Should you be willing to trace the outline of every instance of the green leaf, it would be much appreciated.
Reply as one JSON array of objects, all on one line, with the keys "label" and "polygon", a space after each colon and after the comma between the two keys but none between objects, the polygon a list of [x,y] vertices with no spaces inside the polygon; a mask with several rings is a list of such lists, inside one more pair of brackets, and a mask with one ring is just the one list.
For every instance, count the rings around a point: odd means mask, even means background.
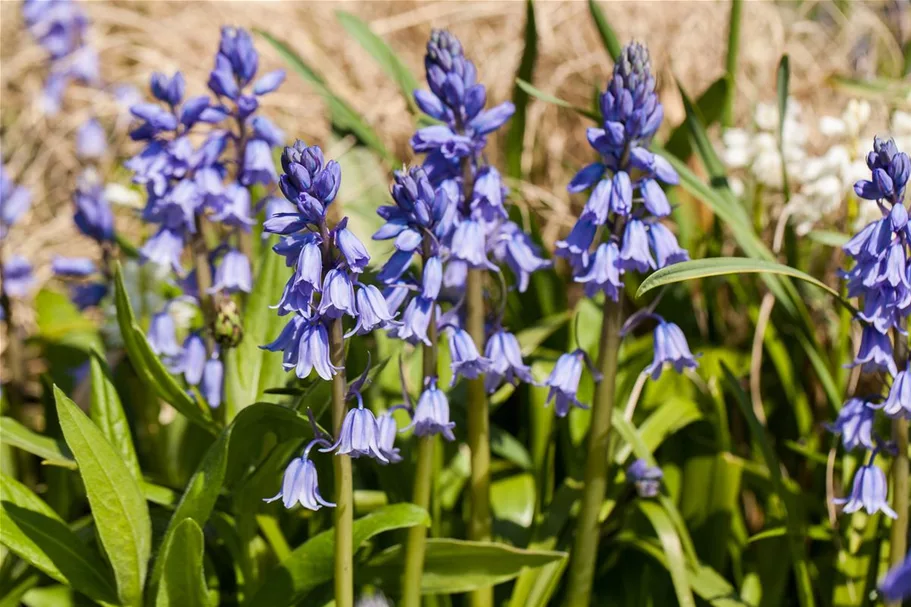
[{"label": "green leaf", "polygon": [[[258,591],[244,602],[245,606],[268,605],[274,607],[301,604],[307,593],[322,584],[331,580],[333,576],[333,556],[335,549],[334,530],[330,529],[315,536],[293,551],[291,555],[268,573]],[[384,507],[355,521],[353,525],[353,549],[357,549],[372,537],[383,532],[421,524],[429,526],[429,517],[426,511],[413,504],[402,503]],[[401,575],[402,568],[398,569],[397,577]]]},{"label": "green leaf", "polygon": [[640,511],[648,518],[656,532],[663,547],[668,569],[677,595],[678,603],[681,607],[695,607],[695,602],[688,578],[686,563],[680,539],[673,524],[665,511],[655,502],[642,500],[638,502]]},{"label": "green leaf", "polygon": [[842,76],[834,75],[829,78],[828,82],[831,86],[852,96],[894,103],[899,106],[908,107],[909,103],[908,99],[911,94],[911,84],[906,80],[893,79],[881,77],[859,80]]},{"label": "green leaf", "polygon": [[600,37],[604,46],[613,61],[617,61],[622,52],[622,48],[615,33],[609,24],[601,9],[595,0],[589,0],[588,3],[589,10],[595,22]]},{"label": "green leaf", "polygon": [[[725,97],[732,89],[726,76],[715,81],[700,95],[695,104],[695,108],[702,120],[701,124],[706,128],[718,121],[721,117]],[[692,149],[690,137],[691,125],[687,115],[682,123],[675,128],[665,144],[665,148],[668,153],[682,159],[688,159],[692,153]]]},{"label": "green leaf", "polygon": [[323,98],[331,112],[333,124],[341,130],[353,133],[361,143],[374,150],[390,164],[397,164],[397,160],[385,147],[377,134],[357,111],[330,90],[323,78],[319,75],[296,53],[284,42],[274,37],[263,30],[255,29],[256,33],[265,39],[279,54],[286,63],[306,81],[310,83]]},{"label": "green leaf", "polygon": [[133,443],[129,425],[118,394],[111,378],[109,369],[98,353],[93,353],[90,357],[90,368],[91,386],[90,417],[111,445],[116,449],[133,476],[138,481],[142,481],[142,474]]},{"label": "green leaf", "polygon": [[[777,80],[778,122],[778,140],[779,152],[784,159],[784,145],[783,132],[786,115],[789,92],[790,67],[789,56],[786,54],[781,57],[777,71]],[[790,189],[786,162],[781,162],[783,190],[786,202],[790,200]]]},{"label": "green leaf", "polygon": [[[538,567],[565,560],[569,556],[564,552],[537,550],[526,550],[498,543],[433,538],[427,540],[421,594],[445,594],[467,592],[505,582],[517,577],[525,567]],[[383,552],[368,563],[365,575],[368,579],[380,581],[384,589],[398,587],[404,562],[404,554],[401,544]]]},{"label": "green leaf", "polygon": [[498,520],[510,522],[523,528],[529,528],[534,520],[536,493],[534,477],[529,473],[521,473],[514,475],[492,480],[490,488],[490,501],[494,516]]},{"label": "green leaf", "polygon": [[[641,424],[637,432],[644,446],[652,453],[660,446],[667,437],[688,425],[702,419],[703,415],[696,403],[691,400],[672,397],[665,402]],[[627,444],[618,450],[614,458],[615,463],[619,465],[626,461],[634,447],[628,441]]]},{"label": "green leaf", "polygon": [[413,99],[413,92],[420,87],[415,77],[404,63],[382,38],[372,32],[368,25],[355,15],[344,11],[337,11],[336,16],[342,26],[374,59],[384,72],[396,83],[412,114],[420,113]]},{"label": "green leaf", "polygon": [[508,607],[545,607],[549,605],[568,563],[568,557],[534,569],[524,569],[515,583]]},{"label": "green leaf", "polygon": [[144,333],[137,324],[127,294],[119,261],[115,266],[115,298],[118,322],[128,356],[137,375],[147,388],[155,392],[189,420],[215,435],[217,430],[208,407],[203,403],[194,402],[153,352]]},{"label": "green leaf", "polygon": [[279,240],[273,236],[262,248],[254,288],[246,300],[243,322],[245,335],[238,347],[228,350],[225,356],[225,401],[227,408],[227,417],[229,421],[242,409],[258,401],[270,400],[265,391],[282,384],[285,373],[281,361],[281,353],[264,350],[260,346],[270,342],[277,337],[287,320],[270,308],[277,293],[281,292],[289,273],[281,256],[275,254],[270,247]]},{"label": "green leaf", "polygon": [[538,89],[528,82],[518,78],[516,80],[517,86],[532,96],[537,98],[545,102],[569,109],[584,116],[596,121],[600,121],[600,117],[596,112],[575,106],[564,100]]},{"label": "green leaf", "polygon": [[55,386],[54,392],[60,424],[66,441],[78,464],[99,538],[114,572],[120,599],[126,605],[140,605],[147,566],[151,550],[151,523],[147,506],[139,485],[124,462],[102,433],[80,409],[77,405]]},{"label": "green leaf", "polygon": [[[192,518],[201,528],[205,525],[223,488],[234,481],[240,472],[249,467],[258,456],[258,450],[251,450],[249,445],[262,441],[267,433],[275,433],[279,442],[311,436],[309,423],[296,412],[288,408],[268,403],[258,403],[242,410],[209,449],[190,480],[170,520],[161,543],[161,551],[165,552],[173,539],[177,527],[185,518]],[[156,558],[152,568],[147,591],[147,599],[155,597],[164,566],[162,558]]]},{"label": "green leaf", "polygon": [[18,448],[44,459],[42,463],[73,469],[77,469],[77,465],[64,442],[33,432],[11,417],[0,417],[0,443]]},{"label": "green leaf", "polygon": [[637,298],[651,290],[669,284],[713,276],[734,275],[753,273],[764,273],[790,276],[821,288],[835,297],[837,301],[849,309],[853,310],[852,306],[842,298],[839,292],[817,279],[799,270],[783,264],[759,259],[731,257],[708,258],[683,262],[667,266],[651,274],[641,283],[636,295]]},{"label": "green leaf", "polygon": [[163,557],[164,571],[156,600],[156,607],[208,607],[207,590],[203,570],[204,540],[201,528],[191,518],[186,518],[177,525],[172,538]]},{"label": "green leaf", "polygon": [[[512,99],[515,109],[505,143],[505,157],[506,175],[517,179],[521,177],[521,165],[528,103],[530,98],[528,92],[521,88],[517,82],[513,89]],[[538,53],[538,38],[533,0],[526,0],[526,14],[523,52],[517,72],[516,78],[526,82],[532,82],[534,69]]]},{"label": "green leaf", "polygon": [[11,477],[0,474],[0,524],[2,544],[30,564],[54,579],[70,585],[76,590],[95,600],[105,603],[117,603],[117,595],[113,580],[100,555],[83,543],[59,516],[42,500],[24,485]]},{"label": "green leaf", "polygon": [[35,309],[37,317],[38,336],[46,341],[69,346],[86,352],[94,350],[103,352],[103,345],[96,324],[79,310],[66,294],[48,289],[42,289],[35,298]]},{"label": "green leaf", "polygon": [[821,244],[835,248],[839,248],[846,244],[850,240],[850,236],[840,232],[823,230],[813,230],[806,234],[807,238]]}]

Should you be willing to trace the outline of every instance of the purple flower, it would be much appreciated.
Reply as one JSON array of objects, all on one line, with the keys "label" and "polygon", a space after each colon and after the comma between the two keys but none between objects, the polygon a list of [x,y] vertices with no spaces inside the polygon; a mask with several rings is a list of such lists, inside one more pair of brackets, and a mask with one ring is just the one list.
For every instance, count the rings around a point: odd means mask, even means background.
[{"label": "purple flower", "polygon": [[316,467],[309,458],[310,451],[314,445],[324,442],[320,439],[316,439],[306,446],[302,457],[294,458],[289,464],[284,473],[281,491],[273,497],[263,500],[268,503],[281,498],[284,506],[289,509],[296,503],[310,510],[317,511],[322,507],[335,507],[335,504],[324,500],[319,491]]},{"label": "purple flower", "polygon": [[654,222],[649,224],[648,234],[651,247],[654,252],[657,263],[657,269],[683,261],[689,260],[689,256],[687,251],[680,247],[675,236],[669,229],[659,222]]},{"label": "purple flower", "polygon": [[636,219],[631,219],[627,223],[624,231],[620,253],[619,264],[622,269],[641,272],[645,272],[656,267],[655,262],[650,253],[647,233],[645,224],[641,221]]},{"label": "purple flower", "polygon": [[69,257],[55,256],[52,260],[51,267],[55,275],[59,276],[77,278],[83,278],[93,274],[98,270],[93,260],[82,257]]},{"label": "purple flower", "polygon": [[438,297],[442,285],[443,275],[443,266],[439,257],[434,256],[425,261],[422,276],[422,291],[421,296],[425,299],[435,301]]},{"label": "purple flower", "polygon": [[364,456],[373,458],[382,463],[390,463],[380,447],[378,423],[373,413],[369,410],[360,405],[348,411],[343,421],[336,443],[322,450],[325,452],[335,450],[337,455],[347,455],[353,458]]},{"label": "purple flower", "polygon": [[592,298],[597,292],[601,291],[614,301],[618,301],[620,292],[624,284],[620,278],[623,271],[620,265],[620,251],[615,242],[608,242],[600,245],[591,259],[585,274],[576,277],[575,282],[585,283],[585,294]]},{"label": "purple flower", "polygon": [[364,335],[377,328],[393,328],[402,324],[394,320],[394,314],[390,311],[386,300],[378,288],[372,285],[360,285],[356,294],[357,320],[355,327],[344,336],[349,337],[355,334]]},{"label": "purple flower", "polygon": [[659,378],[665,364],[671,364],[679,374],[686,368],[696,368],[698,364],[690,350],[682,330],[675,323],[665,322],[662,318],[654,332],[654,360],[644,371],[650,373],[653,379]]},{"label": "purple flower", "polygon": [[[906,368],[895,375],[888,395],[883,404],[883,412],[888,416],[892,418],[896,418],[900,417],[906,419],[911,418],[911,363]],[[873,449],[872,445],[867,448]]]},{"label": "purple flower", "polygon": [[191,333],[185,340],[180,354],[178,360],[172,369],[173,372],[183,374],[187,384],[195,386],[199,384],[202,380],[207,359],[206,345],[201,336],[197,333]]},{"label": "purple flower", "polygon": [[892,351],[892,345],[888,335],[878,332],[872,327],[866,325],[863,329],[859,351],[854,361],[850,366],[862,365],[862,369],[867,372],[878,370],[887,370],[894,376],[898,374]]},{"label": "purple flower", "polygon": [[640,458],[633,462],[627,469],[627,480],[634,486],[639,497],[644,498],[652,498],[657,496],[660,490],[660,484],[663,477],[663,472],[658,466],[649,466],[645,460]]},{"label": "purple flower", "polygon": [[335,242],[337,247],[344,257],[348,267],[352,272],[359,273],[363,271],[369,262],[370,258],[365,247],[360,241],[351,231],[347,229],[347,218],[345,218],[335,227]]},{"label": "purple flower", "polygon": [[74,217],[75,224],[82,233],[99,242],[108,242],[114,239],[114,220],[110,205],[106,199],[104,193],[103,185],[90,175],[86,174],[81,177],[73,194],[73,199],[76,209]]},{"label": "purple flower", "polygon": [[879,590],[888,602],[899,602],[911,596],[911,555],[909,555],[899,564],[889,570],[879,585]]},{"label": "purple flower", "polygon": [[516,385],[520,380],[531,384],[535,383],[528,366],[523,363],[520,344],[514,334],[501,330],[490,336],[485,347],[485,357],[490,360],[490,369],[485,377],[485,387],[488,392],[494,392],[503,380]]},{"label": "purple flower", "polygon": [[531,273],[552,266],[551,262],[540,257],[530,237],[525,233],[514,222],[506,222],[500,228],[494,253],[499,261],[505,261],[517,279],[519,292],[525,292],[528,287]]},{"label": "purple flower", "polygon": [[107,149],[107,143],[105,131],[99,122],[93,118],[82,125],[77,132],[76,137],[76,153],[81,159],[88,160],[100,158],[104,155]]},{"label": "purple flower", "polygon": [[216,270],[213,286],[209,289],[210,293],[225,291],[229,293],[240,292],[250,293],[252,289],[252,278],[249,260],[243,253],[235,249],[229,249],[224,255]]},{"label": "purple flower", "polygon": [[108,292],[108,288],[107,284],[98,282],[72,285],[70,289],[70,296],[72,301],[81,310],[98,305]]},{"label": "purple flower", "polygon": [[446,440],[453,441],[455,437],[452,431],[456,424],[449,419],[449,404],[444,392],[438,389],[435,380],[431,379],[427,387],[421,395],[415,408],[412,423],[405,430],[413,428],[416,436],[424,436],[442,434]]},{"label": "purple flower", "polygon": [[468,379],[474,379],[488,372],[491,367],[491,361],[487,358],[480,355],[471,336],[464,329],[452,328],[449,333],[449,345],[451,357],[452,381],[452,386],[460,375]]},{"label": "purple flower", "polygon": [[222,399],[224,368],[222,363],[216,354],[205,362],[202,378],[202,394],[211,408],[216,408],[221,405]]},{"label": "purple flower", "polygon": [[278,180],[269,142],[261,139],[254,139],[247,142],[244,153],[243,162],[240,178],[240,182],[244,185],[262,184],[266,185],[274,183]]},{"label": "purple flower", "polygon": [[324,280],[322,294],[319,306],[319,315],[331,318],[339,318],[345,314],[356,318],[357,313],[353,288],[350,276],[345,271],[333,268],[327,272]]},{"label": "purple flower", "polygon": [[421,343],[432,345],[427,334],[435,301],[418,296],[411,299],[403,314],[401,325],[394,328],[390,331],[390,335],[412,344]]},{"label": "purple flower", "polygon": [[577,394],[583,366],[583,352],[577,351],[561,355],[557,361],[548,379],[544,382],[549,388],[546,404],[554,403],[556,415],[560,417],[565,417],[572,406],[588,408],[577,399]]},{"label": "purple flower", "polygon": [[645,179],[640,183],[639,187],[642,194],[645,207],[654,217],[664,217],[671,214],[671,207],[664,192],[656,180],[650,179]]},{"label": "purple flower", "polygon": [[24,257],[17,255],[13,255],[5,262],[4,269],[4,279],[3,290],[8,296],[20,298],[26,296],[33,286],[34,278],[32,272],[32,266]]},{"label": "purple flower", "polygon": [[177,342],[175,325],[173,320],[166,307],[166,309],[153,315],[151,319],[147,335],[148,341],[151,348],[155,354],[170,357],[180,356],[181,348]]},{"label": "purple flower", "polygon": [[471,268],[490,269],[496,269],[487,258],[484,230],[480,223],[471,219],[467,219],[457,226],[452,238],[451,256],[455,259],[463,261]]},{"label": "purple flower", "polygon": [[314,235],[314,237],[301,239],[302,243],[299,250],[297,262],[292,280],[295,285],[305,285],[309,291],[314,291],[318,292],[322,290],[322,252],[319,245],[320,239]]},{"label": "purple flower", "polygon": [[835,422],[829,426],[830,431],[841,435],[843,446],[848,450],[852,450],[860,445],[872,451],[876,446],[873,440],[872,429],[875,410],[870,404],[859,398],[852,398],[847,401],[841,409]]},{"label": "purple flower", "polygon": [[380,450],[389,463],[399,463],[402,459],[399,449],[393,446],[398,432],[397,424],[390,410],[377,417],[377,442]]},{"label": "purple flower", "polygon": [[249,190],[237,183],[228,184],[219,196],[214,196],[215,204],[211,205],[214,211],[209,217],[210,221],[221,223],[227,226],[240,228],[248,232],[255,221],[251,216],[251,204]]},{"label": "purple flower", "polygon": [[862,508],[871,516],[879,511],[894,519],[898,517],[887,502],[887,483],[884,472],[873,463],[858,468],[854,478],[851,494],[849,498],[836,498],[833,503],[845,505],[843,512],[848,513],[856,512]]},{"label": "purple flower", "polygon": [[302,379],[308,377],[314,368],[320,377],[328,381],[334,376],[338,369],[332,365],[329,356],[329,346],[327,330],[323,324],[299,315],[294,315],[274,342],[260,347],[270,351],[283,351],[283,366],[285,370],[295,369],[296,375]]},{"label": "purple flower", "polygon": [[5,168],[0,163],[0,237],[5,237],[7,229],[16,223],[23,214],[28,211],[31,204],[31,197],[30,193],[26,188],[15,185],[12,181],[6,174]]}]

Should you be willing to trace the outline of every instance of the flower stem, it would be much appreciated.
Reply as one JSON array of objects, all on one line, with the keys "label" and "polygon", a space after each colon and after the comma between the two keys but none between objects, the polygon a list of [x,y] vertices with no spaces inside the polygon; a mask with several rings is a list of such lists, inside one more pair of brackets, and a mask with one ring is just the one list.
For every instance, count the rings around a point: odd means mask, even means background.
[{"label": "flower stem", "polygon": [[591,594],[599,540],[599,530],[598,517],[606,491],[610,434],[615,395],[615,385],[622,318],[622,305],[606,297],[604,304],[598,367],[602,376],[595,393],[591,417],[581,510],[577,522],[567,595],[565,602],[566,607],[586,607],[591,604]]},{"label": "flower stem", "polygon": [[[421,583],[426,545],[427,528],[422,525],[416,525],[409,528],[407,539],[403,584],[402,607],[419,607],[421,602]],[[433,481],[434,451],[437,439],[435,435],[417,437],[417,458],[412,502],[425,510],[430,510],[431,493]],[[431,307],[431,315],[427,334],[431,344],[422,346],[422,372],[425,379],[437,377],[437,367],[438,330],[436,324],[436,305]],[[429,236],[425,236],[423,244],[423,257],[425,262],[432,256],[432,244]]]},{"label": "flower stem", "polygon": [[[470,491],[470,517],[468,525],[468,538],[479,542],[489,540],[491,536],[491,519],[489,499],[490,481],[490,436],[488,402],[483,377],[468,381],[468,413],[467,422],[468,444],[471,456]],[[467,329],[480,353],[484,353],[485,337],[485,304],[483,294],[483,270],[473,269],[468,271],[466,300],[467,308]],[[492,587],[478,589],[472,593],[470,604],[474,607],[487,607],[493,604],[493,596]]]},{"label": "flower stem", "polygon": [[[895,567],[904,561],[908,551],[908,544],[907,540],[909,525],[909,492],[911,488],[909,484],[909,459],[908,455],[909,441],[909,430],[908,421],[899,417],[892,420],[892,439],[895,443],[897,454],[893,459],[891,472],[893,483],[893,508],[899,517],[892,522],[890,537],[890,566]],[[900,332],[896,331],[894,335],[895,344],[894,355],[900,369],[908,364],[908,344]],[[889,607],[898,607],[902,604],[900,600],[894,603],[888,603]]]},{"label": "flower stem", "polygon": [[[336,607],[354,607],[353,572],[353,485],[351,461],[347,455],[336,454],[332,459],[335,478],[335,500],[336,506],[334,510],[335,526],[334,581],[335,601]],[[330,326],[330,361],[339,370],[332,380],[332,415],[334,436],[339,436],[347,410],[346,400],[346,377],[344,369],[344,349],[343,328],[341,319],[334,319]]]}]

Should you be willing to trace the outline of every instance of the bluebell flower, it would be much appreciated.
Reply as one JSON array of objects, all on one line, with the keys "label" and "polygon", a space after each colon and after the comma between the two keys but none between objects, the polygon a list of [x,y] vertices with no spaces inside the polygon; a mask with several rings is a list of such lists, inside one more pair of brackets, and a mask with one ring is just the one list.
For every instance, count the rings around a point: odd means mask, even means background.
[{"label": "bluebell flower", "polygon": [[202,337],[198,333],[194,332],[187,336],[183,344],[182,350],[172,370],[174,373],[182,373],[187,384],[194,386],[199,385],[202,380],[207,359],[206,345]]},{"label": "bluebell flower", "polygon": [[255,184],[270,184],[275,182],[278,178],[272,156],[272,149],[269,142],[260,139],[248,141],[244,150],[243,166],[239,181],[244,185],[249,186]]},{"label": "bluebell flower", "polygon": [[289,322],[275,341],[261,347],[271,351],[284,351],[283,366],[286,370],[295,369],[296,374],[299,378],[303,379],[309,376],[314,368],[318,375],[325,380],[330,380],[338,370],[330,361],[328,335],[325,325],[317,320],[295,315]]},{"label": "bluebell flower", "polygon": [[422,287],[421,296],[427,300],[434,301],[438,298],[443,279],[443,264],[438,256],[432,256],[425,261],[422,276]]},{"label": "bluebell flower", "polygon": [[474,379],[488,372],[491,367],[491,360],[480,355],[471,336],[464,329],[452,328],[449,332],[449,346],[451,357],[452,381],[453,385],[459,376],[469,379]]},{"label": "bluebell flower", "polygon": [[81,310],[99,305],[102,300],[108,293],[108,285],[100,282],[90,282],[90,283],[70,285],[70,298],[77,307]]},{"label": "bluebell flower", "polygon": [[9,227],[13,226],[30,207],[31,203],[31,196],[29,191],[25,188],[17,185],[9,178],[4,167],[0,163],[0,238],[5,237]]},{"label": "bluebell flower", "polygon": [[566,238],[556,242],[556,254],[569,260],[576,271],[580,271],[588,266],[589,250],[592,245],[598,226],[591,218],[585,217],[578,220]]},{"label": "bluebell flower", "polygon": [[398,432],[397,424],[390,410],[377,417],[377,442],[379,449],[389,463],[397,463],[403,460],[399,449],[393,446]]},{"label": "bluebell flower", "polygon": [[152,316],[147,334],[148,341],[151,348],[155,354],[170,357],[178,356],[181,352],[181,348],[177,341],[175,323],[167,308]]},{"label": "bluebell flower", "polygon": [[83,124],[78,130],[76,136],[76,152],[79,157],[84,160],[89,160],[101,158],[107,152],[107,139],[106,134],[102,126],[96,119],[92,118]]},{"label": "bluebell flower", "polygon": [[671,231],[660,222],[654,222],[649,224],[648,229],[649,240],[651,247],[654,252],[658,269],[690,259],[687,251],[679,246],[677,239]]},{"label": "bluebell flower", "polygon": [[34,282],[34,278],[31,264],[23,257],[19,255],[13,255],[4,263],[4,279],[3,290],[9,297],[19,298],[27,296],[32,287]]},{"label": "bluebell flower", "polygon": [[372,285],[359,285],[356,297],[356,305],[357,311],[355,327],[344,336],[348,337],[355,334],[364,335],[377,328],[384,328],[389,329],[402,325],[394,319],[395,314],[390,311],[386,300],[378,288]]},{"label": "bluebell flower", "polygon": [[308,444],[303,453],[302,457],[292,459],[284,473],[281,491],[273,497],[263,500],[268,503],[281,499],[285,508],[290,508],[296,503],[310,510],[317,511],[322,507],[335,507],[334,503],[326,501],[321,495],[319,491],[316,467],[309,458],[310,452],[314,445],[326,443],[318,438]]},{"label": "bluebell flower", "polygon": [[626,472],[628,481],[634,486],[639,497],[644,498],[652,498],[658,495],[663,474],[662,470],[656,466],[649,466],[644,459],[639,458],[628,467]]},{"label": "bluebell flower", "polygon": [[854,361],[850,366],[862,365],[862,369],[867,372],[878,370],[888,370],[893,376],[897,375],[897,368],[893,356],[892,345],[888,335],[879,332],[873,327],[867,326],[863,328],[859,351]]},{"label": "bluebell flower", "polygon": [[319,314],[328,318],[340,318],[344,313],[352,317],[357,317],[357,311],[352,282],[348,273],[342,270],[334,268],[326,272],[319,307]]},{"label": "bluebell flower", "polygon": [[251,215],[251,204],[249,190],[237,183],[232,183],[225,186],[220,196],[215,196],[215,203],[210,205],[214,211],[210,217],[211,221],[228,226],[240,228],[248,232],[255,221]]},{"label": "bluebell flower", "polygon": [[898,418],[911,419],[911,362],[905,369],[895,375],[888,395],[883,404],[883,412],[888,416],[892,418]]},{"label": "bluebell flower", "polygon": [[533,243],[530,237],[513,222],[507,221],[500,226],[495,237],[494,250],[494,256],[498,261],[505,262],[515,276],[518,282],[518,291],[523,293],[527,290],[532,272],[551,267],[552,263],[540,256],[538,248]]},{"label": "bluebell flower", "polygon": [[515,335],[502,329],[491,335],[488,339],[485,348],[485,356],[490,362],[490,367],[485,377],[485,387],[488,392],[494,392],[504,379],[509,383],[516,384],[521,381],[531,384],[535,383],[528,366],[524,364],[520,345]]},{"label": "bluebell flower", "polygon": [[55,256],[52,260],[51,265],[53,273],[58,276],[77,278],[83,278],[91,275],[97,272],[97,268],[93,260],[83,257],[69,257]]},{"label": "bluebell flower", "polygon": [[216,408],[220,406],[222,399],[224,372],[224,367],[222,362],[216,353],[206,361],[203,372],[201,387],[202,394],[211,408]]},{"label": "bluebell flower", "polygon": [[897,515],[887,502],[887,495],[888,487],[884,472],[872,462],[871,464],[860,466],[855,474],[851,493],[849,498],[836,498],[833,503],[844,504],[843,512],[851,513],[864,509],[869,516],[881,511],[891,518],[896,519]]},{"label": "bluebell flower", "polygon": [[887,601],[894,602],[899,602],[904,600],[911,596],[911,555],[909,555],[899,564],[890,569],[878,586],[880,591]]},{"label": "bluebell flower", "polygon": [[620,251],[615,242],[608,242],[600,245],[591,259],[585,273],[576,277],[574,281],[585,284],[585,292],[587,296],[592,297],[600,291],[614,301],[618,301],[621,290],[624,284],[620,277],[624,270],[620,266]]},{"label": "bluebell flower", "polygon": [[114,235],[114,219],[110,204],[105,197],[103,185],[93,173],[86,173],[81,176],[73,195],[73,201],[76,209],[74,217],[74,221],[78,229],[87,236],[101,243],[113,241]]},{"label": "bluebell flower", "polygon": [[365,247],[360,241],[351,231],[347,229],[347,218],[345,218],[335,227],[335,241],[338,248],[343,256],[350,271],[357,273],[363,272],[369,262],[370,258]]},{"label": "bluebell flower", "polygon": [[411,299],[402,316],[401,325],[394,328],[389,332],[392,336],[412,344],[421,343],[432,345],[427,333],[435,301],[418,296]]},{"label": "bluebell flower", "polygon": [[252,275],[249,260],[243,253],[235,249],[230,249],[226,251],[216,269],[214,283],[209,290],[210,294],[223,291],[230,293],[239,292],[251,293],[252,289]]},{"label": "bluebell flower", "polygon": [[828,427],[832,432],[841,435],[843,446],[848,450],[852,450],[859,445],[871,450],[877,448],[872,435],[875,410],[869,403],[859,398],[850,398],[842,407],[835,422]]},{"label": "bluebell flower", "polygon": [[571,406],[586,408],[577,398],[578,389],[583,367],[583,352],[577,351],[561,355],[557,361],[550,375],[544,383],[549,389],[546,404],[554,403],[556,415],[560,417],[565,417],[569,411]]},{"label": "bluebell flower", "polygon": [[621,268],[632,271],[645,272],[656,267],[655,262],[651,255],[646,227],[642,221],[635,219],[630,219],[625,226],[619,260]]},{"label": "bluebell flower", "polygon": [[658,379],[665,365],[672,365],[678,373],[682,373],[685,368],[696,368],[698,364],[690,350],[682,330],[676,324],[659,319],[659,323],[654,332],[654,358],[652,363],[644,370],[651,375],[653,379]]},{"label": "bluebell flower", "polygon": [[160,266],[169,267],[178,272],[182,272],[181,259],[185,243],[183,234],[177,230],[162,227],[157,233],[146,241],[140,249],[140,256],[144,261],[148,261]]},{"label": "bluebell flower", "polygon": [[337,455],[347,455],[353,458],[364,456],[373,458],[382,463],[390,463],[380,446],[379,431],[377,420],[372,412],[364,407],[360,402],[358,407],[349,410],[344,419],[336,443],[321,451],[335,451]]},{"label": "bluebell flower", "polygon": [[426,436],[440,434],[447,440],[451,441],[456,439],[452,431],[456,424],[450,421],[449,405],[445,393],[437,388],[435,379],[430,379],[426,388],[420,397],[414,411],[412,422],[405,430],[413,429],[416,436]]},{"label": "bluebell flower", "polygon": [[497,269],[487,258],[485,233],[482,225],[478,222],[471,219],[467,219],[461,222],[456,228],[452,238],[451,254],[454,259],[464,261],[470,268],[491,269]]}]

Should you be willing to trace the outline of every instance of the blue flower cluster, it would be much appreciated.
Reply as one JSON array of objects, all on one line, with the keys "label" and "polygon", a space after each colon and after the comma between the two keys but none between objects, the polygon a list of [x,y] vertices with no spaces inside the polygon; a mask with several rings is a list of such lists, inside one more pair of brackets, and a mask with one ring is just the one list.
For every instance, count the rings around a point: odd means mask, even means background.
[{"label": "blue flower cluster", "polygon": [[[283,352],[283,366],[303,379],[315,371],[323,380],[331,380],[341,369],[333,364],[330,354],[330,326],[347,316],[357,321],[345,337],[368,333],[376,328],[393,328],[399,326],[379,288],[359,281],[370,259],[365,247],[348,227],[346,217],[330,228],[327,213],[341,186],[341,168],[335,160],[326,161],[321,148],[298,141],[283,151],[281,162],[283,171],[278,184],[288,202],[274,205],[274,213],[264,222],[264,231],[283,236],[273,248],[294,270],[276,307],[279,315],[291,317],[275,341],[262,347],[267,350]],[[334,505],[320,498],[315,467],[308,457],[312,446],[322,444],[321,451],[354,457],[367,456],[383,464],[401,461],[394,442],[397,431],[395,421],[389,413],[377,417],[363,405],[360,390],[365,378],[350,385],[348,398],[357,400],[358,406],[349,410],[334,443],[326,437],[318,437],[287,467],[280,496],[287,508],[296,503],[313,510]]]},{"label": "blue flower cluster", "polygon": [[[0,162],[0,241],[6,239],[9,229],[14,226],[29,209],[31,205],[31,194],[26,188],[16,185],[7,173],[4,165]],[[2,283],[3,294],[7,297],[21,298],[27,295],[33,283],[32,266],[23,256],[14,255],[3,261],[2,271],[3,279]],[[0,315],[5,314],[0,308]]]},{"label": "blue flower cluster", "polygon": [[[587,296],[593,297],[599,293],[619,302],[623,285],[622,276],[627,272],[643,273],[689,259],[688,253],[680,247],[673,233],[660,221],[671,214],[671,207],[660,184],[678,184],[678,176],[668,161],[647,148],[663,119],[663,107],[657,97],[647,47],[635,42],[624,47],[606,89],[599,97],[603,125],[587,129],[587,140],[601,158],[577,173],[567,186],[570,193],[592,190],[582,213],[567,238],[557,243],[556,254],[567,259],[572,267],[576,282],[583,284]],[[655,358],[647,370],[656,379],[666,364],[672,364],[678,372],[697,365],[680,327],[650,313],[659,323],[655,331]],[[546,383],[552,388],[549,400],[556,398],[558,414],[565,415],[569,404],[581,406],[575,397],[581,372],[581,358],[577,352],[558,362]]]},{"label": "blue flower cluster", "polygon": [[907,210],[904,204],[904,195],[911,171],[911,163],[907,154],[898,150],[893,140],[883,140],[877,137],[866,160],[872,179],[858,181],[854,188],[859,197],[876,202],[882,212],[882,218],[867,225],[842,248],[854,262],[854,267],[842,273],[847,282],[849,296],[862,299],[863,305],[858,317],[864,322],[860,347],[852,366],[860,366],[865,372],[886,371],[892,379],[887,395],[848,399],[830,429],[841,435],[843,446],[850,451],[860,446],[871,451],[869,462],[856,473],[850,498],[837,502],[846,504],[844,512],[852,512],[862,507],[871,514],[879,510],[894,518],[895,514],[887,504],[887,485],[884,473],[873,463],[883,444],[873,431],[875,411],[880,409],[889,418],[911,418],[911,373],[907,359],[900,368],[895,358],[890,333],[897,339],[906,339],[907,331],[904,322],[911,313],[911,266],[908,259],[908,249],[911,239]]},{"label": "blue flower cluster", "polygon": [[89,19],[74,0],[25,0],[22,5],[22,14],[29,33],[47,51],[49,58],[49,70],[41,100],[44,111],[51,116],[59,111],[63,95],[70,82],[78,82],[92,86],[100,85],[99,63],[97,53],[86,41]]},{"label": "blue flower cluster", "polygon": [[[194,300],[220,293],[223,302],[230,302],[229,293],[252,291],[251,261],[241,252],[240,241],[256,222],[249,187],[255,184],[273,186],[277,180],[271,149],[282,144],[284,136],[266,117],[257,114],[260,97],[277,89],[285,77],[282,70],[267,73],[254,80],[260,62],[250,34],[241,28],[224,27],[208,87],[216,98],[205,95],[187,97],[185,79],[179,71],[170,77],[157,72],[151,76],[150,90],[157,103],[137,103],[130,110],[139,123],[130,133],[133,140],[146,142],[144,149],[125,164],[134,173],[133,181],[144,186],[149,199],[141,217],[158,228],[140,249],[141,259],[172,268],[183,280],[185,296]],[[223,372],[217,348],[209,346],[208,352],[198,346],[204,341],[198,332],[188,336],[183,347],[176,346],[173,322],[166,322],[167,307],[149,329],[150,342],[169,345],[161,350],[175,372],[182,372],[189,385],[201,384],[211,407],[221,401],[221,379]],[[215,264],[214,278],[206,293],[200,293],[194,278],[199,268],[188,274],[181,263],[186,249],[191,244],[202,245],[210,264]],[[218,224],[222,240],[216,250],[208,251],[201,233],[207,224]],[[202,125],[211,125],[200,145],[194,148],[190,135]]]}]

